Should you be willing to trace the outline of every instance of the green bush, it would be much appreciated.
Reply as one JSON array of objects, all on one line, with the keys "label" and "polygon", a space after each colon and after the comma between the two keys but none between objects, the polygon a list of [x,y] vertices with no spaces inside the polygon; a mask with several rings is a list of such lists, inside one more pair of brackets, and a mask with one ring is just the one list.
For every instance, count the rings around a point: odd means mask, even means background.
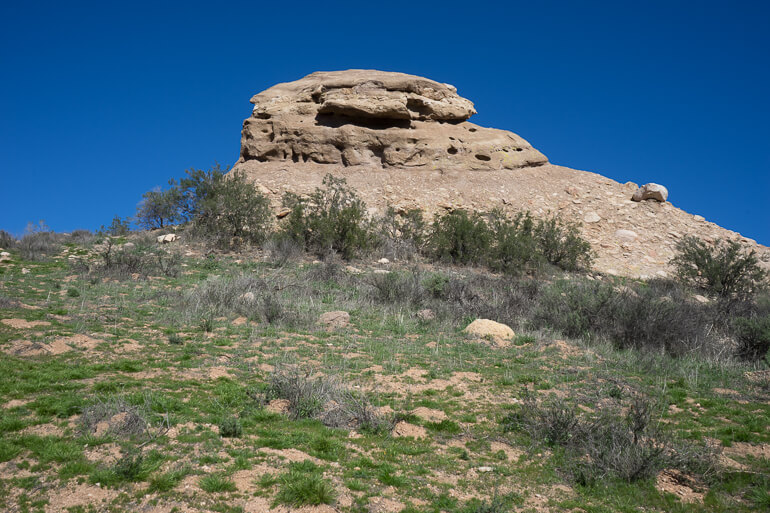
[{"label": "green bush", "polygon": [[283,232],[292,239],[301,243],[309,250],[321,256],[325,256],[332,252],[337,252],[345,259],[351,259],[363,250],[370,248],[373,243],[373,235],[367,216],[367,209],[365,204],[347,184],[345,178],[337,178],[330,174],[323,177],[322,188],[318,188],[308,197],[302,197],[288,192],[283,199],[283,205],[291,210],[286,219]]},{"label": "green bush", "polygon": [[738,355],[743,358],[754,361],[761,360],[767,356],[770,349],[770,315],[766,315],[761,317],[747,318],[743,317],[737,318],[734,322],[734,328],[738,342]]},{"label": "green bush", "polygon": [[481,265],[487,262],[489,257],[493,234],[482,215],[478,213],[460,209],[441,215],[437,214],[434,219],[428,243],[430,256],[440,261],[466,265],[471,264]]},{"label": "green bush", "polygon": [[489,258],[490,268],[510,274],[518,274],[526,270],[538,267],[544,259],[539,249],[535,235],[535,223],[529,212],[516,214],[513,219],[509,219],[500,212],[496,211],[492,213],[490,224],[493,241]]},{"label": "green bush", "polygon": [[[265,241],[270,233],[272,218],[269,200],[257,191],[253,184],[248,181],[243,173],[235,172],[223,175],[217,171],[212,171],[205,175],[205,182],[192,185],[183,181],[185,192],[179,196],[181,204],[179,211],[193,216],[193,233],[197,235],[214,241],[217,246],[222,248],[237,247],[246,244],[259,244]],[[195,190],[196,199],[191,204],[189,189]]]},{"label": "green bush", "polygon": [[590,267],[593,257],[590,245],[579,233],[579,225],[570,221],[566,221],[556,216],[552,216],[544,219],[540,219],[534,229],[534,234],[540,252],[548,262],[565,270],[574,270]]},{"label": "green bush", "polygon": [[674,283],[654,280],[644,285],[616,287],[611,284],[584,279],[559,280],[545,287],[537,301],[532,320],[534,327],[555,329],[568,337],[590,339],[605,338],[620,348],[629,348],[664,350],[673,355],[679,355],[694,350],[705,352],[718,349],[719,342],[718,337],[711,328],[714,323],[714,313],[710,305],[702,305],[688,299],[685,291]]},{"label": "green bush", "polygon": [[766,274],[759,266],[755,251],[747,252],[742,250],[740,243],[730,240],[719,240],[711,247],[696,237],[686,236],[676,244],[678,253],[670,262],[675,268],[677,276],[683,281],[694,285],[710,293],[724,298],[747,297],[760,286]]}]

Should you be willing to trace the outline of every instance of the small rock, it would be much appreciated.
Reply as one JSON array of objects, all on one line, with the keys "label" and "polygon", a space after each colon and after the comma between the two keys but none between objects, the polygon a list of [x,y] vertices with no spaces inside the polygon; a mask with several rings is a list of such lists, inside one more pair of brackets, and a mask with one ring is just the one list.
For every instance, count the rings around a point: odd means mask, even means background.
[{"label": "small rock", "polygon": [[615,231],[615,237],[624,242],[631,242],[635,241],[638,237],[637,233],[631,230],[621,229]]},{"label": "small rock", "polygon": [[667,202],[668,192],[665,186],[653,183],[648,183],[638,188],[632,196],[631,200],[638,202],[650,199],[660,202]]},{"label": "small rock", "polygon": [[389,259],[382,257],[384,258],[379,259],[378,262],[380,264],[388,264],[390,263]]},{"label": "small rock", "polygon": [[698,302],[704,304],[709,303],[710,301],[707,297],[700,295],[697,294],[692,297]]},{"label": "small rock", "polygon": [[494,470],[493,467],[487,466],[482,466],[477,468],[477,471],[480,472],[484,473],[491,472]]},{"label": "small rock", "polygon": [[373,272],[373,274],[389,274],[390,272],[389,270],[381,269],[375,269]]},{"label": "small rock", "polygon": [[291,213],[291,209],[287,208],[282,209],[276,213],[276,218],[281,219],[282,219],[287,216]]},{"label": "small rock", "polygon": [[695,215],[694,214],[693,219],[700,222],[705,221],[705,218],[703,216],[699,215]]},{"label": "small rock", "polygon": [[120,247],[124,250],[130,250],[135,248],[135,244],[131,242],[127,242]]},{"label": "small rock", "polygon": [[507,325],[486,319],[476,319],[463,330],[465,333],[478,338],[490,338],[499,346],[504,346],[516,336],[513,330]]},{"label": "small rock", "polygon": [[585,223],[596,223],[600,221],[601,217],[595,212],[591,211],[586,214],[583,219]]},{"label": "small rock", "polygon": [[324,326],[328,329],[337,329],[342,328],[348,325],[350,320],[350,316],[348,312],[344,311],[332,311],[330,312],[325,312],[319,316],[317,323]]},{"label": "small rock", "polygon": [[177,240],[177,235],[173,233],[169,234],[161,235],[156,238],[158,243],[164,244],[173,242]]},{"label": "small rock", "polygon": [[361,274],[362,272],[361,270],[353,266],[348,265],[345,269],[346,269],[346,271],[352,274]]},{"label": "small rock", "polygon": [[22,268],[22,274],[26,274],[25,275],[30,273],[30,270],[26,268]]}]

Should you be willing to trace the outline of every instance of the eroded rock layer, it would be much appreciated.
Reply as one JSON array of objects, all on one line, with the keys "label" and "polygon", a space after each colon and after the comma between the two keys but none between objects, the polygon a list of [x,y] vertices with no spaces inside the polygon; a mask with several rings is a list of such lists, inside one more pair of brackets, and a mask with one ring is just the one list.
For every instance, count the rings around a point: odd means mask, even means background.
[{"label": "eroded rock layer", "polygon": [[471,102],[459,96],[453,86],[407,74],[369,70],[349,70],[333,72],[316,72],[296,81],[276,85],[254,96],[251,101],[254,105],[252,116],[243,123],[240,163],[252,160],[259,162],[281,161],[358,166],[483,170],[513,169],[546,164],[548,159],[522,138],[511,132],[481,127],[465,121],[476,112]]}]

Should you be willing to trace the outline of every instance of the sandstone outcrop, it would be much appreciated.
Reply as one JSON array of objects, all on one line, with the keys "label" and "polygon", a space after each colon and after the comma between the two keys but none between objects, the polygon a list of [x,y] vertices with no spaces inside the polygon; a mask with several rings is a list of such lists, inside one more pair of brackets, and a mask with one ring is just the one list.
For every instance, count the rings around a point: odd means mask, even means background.
[{"label": "sandstone outcrop", "polygon": [[668,196],[668,192],[667,188],[661,185],[653,183],[648,183],[638,188],[632,196],[632,200],[637,202],[650,199],[662,202],[667,201]]},{"label": "sandstone outcrop", "polygon": [[457,168],[470,170],[511,169],[546,164],[548,159],[522,138],[510,132],[477,126],[465,120],[477,112],[470,101],[458,95],[454,86],[407,74],[369,70],[348,70],[332,72],[316,72],[296,81],[276,85],[254,96],[251,101],[254,105],[252,116],[245,121],[242,132],[241,162],[258,161],[308,162],[349,166],[402,167],[435,169]]},{"label": "sandstone outcrop", "polygon": [[[667,201],[667,191],[653,201],[634,201],[631,196],[641,187],[631,182],[623,184],[599,174],[551,164],[536,150],[512,132],[478,127],[464,120],[474,112],[471,103],[459,97],[452,87],[408,74],[359,71],[316,73],[295,82],[280,84],[253,97],[254,113],[243,125],[241,157],[232,169],[244,173],[271,202],[279,218],[288,213],[281,203],[284,193],[311,194],[328,173],[345,179],[366,203],[371,215],[381,215],[390,206],[400,213],[419,207],[428,217],[454,209],[485,211],[498,208],[511,214],[526,210],[537,216],[555,215],[579,222],[582,235],[589,241],[596,256],[593,268],[605,273],[646,279],[671,275],[670,261],[682,236],[692,235],[711,243],[722,237],[738,241],[748,250],[756,250],[763,268],[770,271],[770,249],[694,214],[689,214]],[[506,148],[507,142],[523,151],[495,152],[495,148]],[[492,151],[484,161],[485,149]]]}]

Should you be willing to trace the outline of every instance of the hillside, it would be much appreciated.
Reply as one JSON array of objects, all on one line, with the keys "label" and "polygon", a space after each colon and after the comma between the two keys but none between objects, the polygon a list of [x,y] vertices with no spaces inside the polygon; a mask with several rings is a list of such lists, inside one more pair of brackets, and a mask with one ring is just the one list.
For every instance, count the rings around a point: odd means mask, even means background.
[{"label": "hillside", "polygon": [[687,234],[712,241],[722,237],[737,240],[758,253],[763,266],[770,270],[770,249],[668,203],[630,201],[637,188],[636,184],[621,184],[597,174],[553,165],[524,139],[510,132],[481,127],[466,120],[476,113],[470,101],[459,96],[454,87],[411,75],[365,70],[351,70],[340,72],[317,72],[294,82],[278,85],[252,97],[254,112],[243,124],[240,158],[232,169],[246,173],[278,207],[285,191],[306,194],[318,187],[326,174],[344,177],[376,214],[390,205],[400,209],[421,208],[426,214],[459,208],[483,211],[499,208],[509,212],[527,210],[542,216],[552,212],[583,223],[582,231],[598,256],[594,266],[600,271],[630,277],[668,276],[676,242]]},{"label": "hillside", "polygon": [[[279,253],[212,254],[203,246],[176,241],[159,252],[153,235],[139,233],[113,242],[136,258],[105,263],[105,245],[91,238],[63,238],[66,243],[47,262],[25,261],[15,252],[0,267],[0,366],[4,377],[0,385],[0,507],[5,511],[215,511],[219,512],[354,511],[753,511],[766,507],[770,446],[770,376],[763,363],[748,364],[730,357],[725,348],[690,347],[676,357],[658,349],[620,349],[604,336],[567,339],[537,322],[558,323],[561,315],[546,282],[519,281],[473,269],[415,263],[403,265],[360,260],[351,264],[286,259]],[[714,318],[714,305],[676,299],[666,315],[696,315],[696,324]],[[462,330],[475,317],[507,322],[514,330],[467,335]],[[697,332],[697,326],[663,316],[652,337]],[[629,438],[628,414],[642,434],[638,443]],[[574,284],[600,283],[573,276]],[[644,290],[630,281],[623,290]]]},{"label": "hillside", "polygon": [[110,512],[327,513],[749,512],[770,510],[770,302],[768,249],[677,208],[663,198],[633,201],[638,186],[551,164],[544,155],[516,134],[469,123],[475,107],[451,86],[406,74],[354,70],[314,74],[255,95],[253,115],[243,124],[241,157],[232,172],[191,170],[164,190],[148,191],[136,211],[137,231],[119,217],[97,232],[53,233],[42,224],[18,239],[0,229],[0,511],[78,513]]}]

